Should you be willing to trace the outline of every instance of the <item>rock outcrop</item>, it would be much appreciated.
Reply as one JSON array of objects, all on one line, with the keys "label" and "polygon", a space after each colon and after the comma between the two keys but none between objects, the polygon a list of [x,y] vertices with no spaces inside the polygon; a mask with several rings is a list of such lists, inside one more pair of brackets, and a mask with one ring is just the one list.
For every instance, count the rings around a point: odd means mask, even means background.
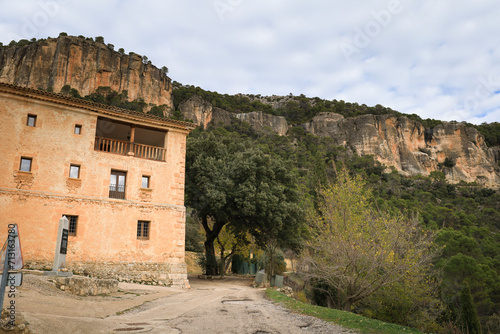
[{"label": "rock outcrop", "polygon": [[212,114],[213,108],[211,104],[200,97],[195,95],[190,98],[179,105],[179,109],[184,119],[188,119],[191,120],[198,125],[205,127],[212,121]]},{"label": "rock outcrop", "polygon": [[223,126],[231,124],[232,114],[220,108],[214,107],[213,108],[212,104],[206,101],[200,97],[195,95],[190,98],[179,105],[179,109],[181,113],[183,118],[187,120],[192,120],[196,124],[201,126],[205,128],[211,123],[214,125],[223,125]]},{"label": "rock outcrop", "polygon": [[172,106],[172,88],[171,79],[167,77],[163,71],[148,63],[144,63],[141,56],[133,53],[126,55],[113,50],[103,43],[90,41],[80,37],[62,36],[56,38],[50,38],[25,45],[0,48],[0,82],[9,83],[25,87],[47,89],[51,87],[55,92],[59,92],[64,85],[69,85],[79,91],[80,95],[84,96],[92,93],[100,86],[106,86],[118,92],[127,91],[129,100],[142,99],[149,104]]},{"label": "rock outcrop", "polygon": [[[500,157],[500,149],[487,147],[481,134],[475,129],[456,122],[446,122],[428,130],[421,124],[406,117],[397,117],[393,115],[364,115],[352,118],[345,118],[341,114],[329,113],[320,113],[309,122],[301,125],[305,131],[314,135],[333,138],[336,144],[360,155],[372,155],[381,163],[389,167],[393,167],[399,172],[406,176],[423,175],[427,176],[433,171],[443,171],[451,184],[462,181],[473,182],[477,181],[486,186],[498,188],[500,184],[500,168],[498,164]],[[268,129],[279,135],[286,135],[289,127],[285,118],[257,112],[231,114],[221,109],[212,107],[210,103],[197,96],[193,96],[179,107],[184,117],[206,127],[210,123],[214,125],[220,124],[227,125],[234,119],[249,123],[254,130],[261,131]]]},{"label": "rock outcrop", "polygon": [[286,135],[288,130],[288,124],[285,118],[281,116],[276,116],[265,114],[261,111],[256,111],[258,112],[253,112],[236,114],[235,117],[241,121],[247,122],[251,125],[253,129],[257,131],[261,131],[267,128],[281,136]]},{"label": "rock outcrop", "polygon": [[315,135],[333,138],[337,145],[341,145],[361,155],[372,155],[380,162],[388,166],[392,166],[405,175],[428,175],[433,171],[443,171],[450,182],[456,183],[462,180],[468,182],[478,181],[486,186],[495,187],[500,186],[500,175],[495,150],[488,148],[484,141],[484,137],[475,129],[456,122],[445,122],[431,129],[426,129],[418,122],[413,121],[405,117],[398,117],[391,115],[365,115],[353,118],[345,118],[341,115],[330,113],[318,114],[310,123],[302,125],[305,130]]}]

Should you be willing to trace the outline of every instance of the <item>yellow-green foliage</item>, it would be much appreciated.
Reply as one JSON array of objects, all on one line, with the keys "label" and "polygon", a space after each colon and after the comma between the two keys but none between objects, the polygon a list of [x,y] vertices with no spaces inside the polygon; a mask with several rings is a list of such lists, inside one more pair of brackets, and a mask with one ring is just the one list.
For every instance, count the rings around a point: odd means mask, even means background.
[{"label": "yellow-green foliage", "polygon": [[375,210],[371,203],[372,197],[363,180],[358,176],[352,176],[344,169],[338,173],[337,181],[323,189],[318,204],[319,210],[310,213],[310,233],[312,237],[308,244],[309,255],[305,257],[309,268],[307,272],[310,276],[336,289],[340,297],[341,305],[336,305],[350,311],[352,304],[365,298],[384,286],[401,281],[408,275],[419,275],[425,272],[431,261],[433,253],[430,251],[433,237],[423,230],[417,216],[406,216],[399,212],[391,214]]}]

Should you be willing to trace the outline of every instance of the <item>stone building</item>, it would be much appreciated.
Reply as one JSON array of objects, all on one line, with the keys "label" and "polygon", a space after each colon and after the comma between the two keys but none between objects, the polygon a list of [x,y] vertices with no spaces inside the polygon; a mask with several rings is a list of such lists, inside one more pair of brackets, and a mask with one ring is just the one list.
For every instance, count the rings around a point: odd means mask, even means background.
[{"label": "stone building", "polygon": [[0,147],[0,214],[3,222],[0,226],[0,237],[5,241],[8,223],[18,223],[25,268],[51,268],[54,256],[59,219],[64,215],[70,220],[67,267],[73,271],[98,277],[188,287],[184,249],[185,233],[184,181],[186,136],[195,126],[191,123],[171,120],[47,92],[0,83],[0,131],[2,143]]}]

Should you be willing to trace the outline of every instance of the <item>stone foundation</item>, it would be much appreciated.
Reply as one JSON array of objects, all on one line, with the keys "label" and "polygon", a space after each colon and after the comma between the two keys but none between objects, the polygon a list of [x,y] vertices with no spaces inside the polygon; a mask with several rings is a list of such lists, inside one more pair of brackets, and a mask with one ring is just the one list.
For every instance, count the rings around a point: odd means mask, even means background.
[{"label": "stone foundation", "polygon": [[[187,267],[185,263],[166,263],[138,262],[134,263],[128,262],[72,262],[67,264],[67,269],[71,271],[75,274],[102,279],[113,279],[122,282],[138,283],[142,284],[153,285],[169,286],[185,288],[189,288],[189,282],[187,278]],[[52,264],[48,261],[25,261],[25,268],[39,270],[52,270]]]},{"label": "stone foundation", "polygon": [[113,279],[98,279],[86,277],[56,277],[51,279],[56,285],[60,290],[67,291],[73,294],[81,296],[90,296],[105,295],[119,291],[118,290],[118,281]]}]

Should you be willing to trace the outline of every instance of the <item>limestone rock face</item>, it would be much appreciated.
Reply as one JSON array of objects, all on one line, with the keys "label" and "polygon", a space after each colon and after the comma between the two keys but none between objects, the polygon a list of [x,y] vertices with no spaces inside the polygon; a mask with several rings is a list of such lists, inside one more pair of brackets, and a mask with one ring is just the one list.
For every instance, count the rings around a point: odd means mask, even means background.
[{"label": "limestone rock face", "polygon": [[[431,129],[426,129],[419,123],[411,120],[406,117],[398,117],[391,115],[365,115],[353,118],[343,118],[343,116],[331,113],[324,113],[318,115],[310,122],[301,126],[308,132],[320,136],[333,138],[337,145],[341,145],[361,155],[373,155],[380,162],[388,166],[392,166],[405,175],[428,175],[433,171],[443,171],[449,181],[455,183],[460,181],[473,182],[478,180],[487,186],[496,187],[500,186],[500,174],[498,164],[498,150],[488,149],[481,134],[474,128],[467,127],[460,123],[446,122]],[[442,166],[446,159],[454,166],[450,167]]]},{"label": "limestone rock face", "polygon": [[490,154],[494,157],[496,163],[498,164],[500,161],[500,147],[496,146],[498,147],[493,147],[488,149]]},{"label": "limestone rock face", "polygon": [[190,98],[179,105],[179,109],[184,119],[192,120],[196,124],[202,126],[205,128],[211,123],[215,126],[219,126],[220,125],[225,126],[231,124],[232,114],[223,109],[215,107],[210,103],[200,97],[195,95]]},{"label": "limestone rock face", "polygon": [[0,81],[25,87],[46,89],[52,87],[55,92],[59,92],[64,85],[69,85],[79,91],[80,95],[84,96],[92,93],[100,86],[108,86],[117,92],[128,91],[129,100],[142,99],[147,103],[172,107],[172,89],[171,80],[161,70],[150,64],[144,64],[141,57],[133,53],[127,55],[114,51],[103,43],[88,41],[83,38],[68,36],[38,41],[27,45],[0,48]]},{"label": "limestone rock face", "polygon": [[223,109],[215,107],[213,107],[212,112],[212,119],[211,123],[215,126],[225,126],[230,125],[232,121],[232,117],[233,117],[231,113]]},{"label": "limestone rock face", "polygon": [[190,98],[179,105],[179,109],[184,119],[189,119],[193,121],[198,125],[201,125],[205,128],[212,121],[213,113],[213,108],[211,104],[200,97],[196,95]]},{"label": "limestone rock face", "polygon": [[[336,144],[360,155],[372,155],[381,163],[394,168],[404,175],[428,175],[433,171],[443,171],[450,182],[455,183],[462,181],[471,182],[477,181],[489,187],[498,187],[500,183],[500,168],[498,164],[500,157],[500,148],[487,148],[483,137],[477,130],[455,122],[446,122],[431,129],[426,129],[423,125],[404,116],[398,117],[391,115],[364,115],[352,118],[344,118],[341,114],[329,113],[320,113],[309,122],[301,125],[306,132],[319,136],[333,138]],[[194,120],[196,124],[230,125],[232,117],[249,123],[254,130],[259,131],[267,128],[279,135],[287,135],[288,125],[284,117],[270,115],[259,112],[233,114],[215,107],[198,96],[194,96],[180,106],[181,112],[185,118]]]},{"label": "limestone rock face", "polygon": [[260,131],[267,127],[277,134],[282,136],[287,134],[288,128],[288,124],[285,118],[281,116],[276,116],[265,114],[261,111],[253,112],[237,114],[234,116],[241,121],[248,122],[252,127],[255,131]]},{"label": "limestone rock face", "polygon": [[338,124],[340,120],[344,119],[343,115],[332,113],[328,113],[324,112],[326,113],[321,113],[314,117],[312,121],[308,123],[303,124],[302,126],[306,132],[312,133],[312,134],[325,137],[325,136],[332,137],[334,133],[338,130],[337,124]]}]

